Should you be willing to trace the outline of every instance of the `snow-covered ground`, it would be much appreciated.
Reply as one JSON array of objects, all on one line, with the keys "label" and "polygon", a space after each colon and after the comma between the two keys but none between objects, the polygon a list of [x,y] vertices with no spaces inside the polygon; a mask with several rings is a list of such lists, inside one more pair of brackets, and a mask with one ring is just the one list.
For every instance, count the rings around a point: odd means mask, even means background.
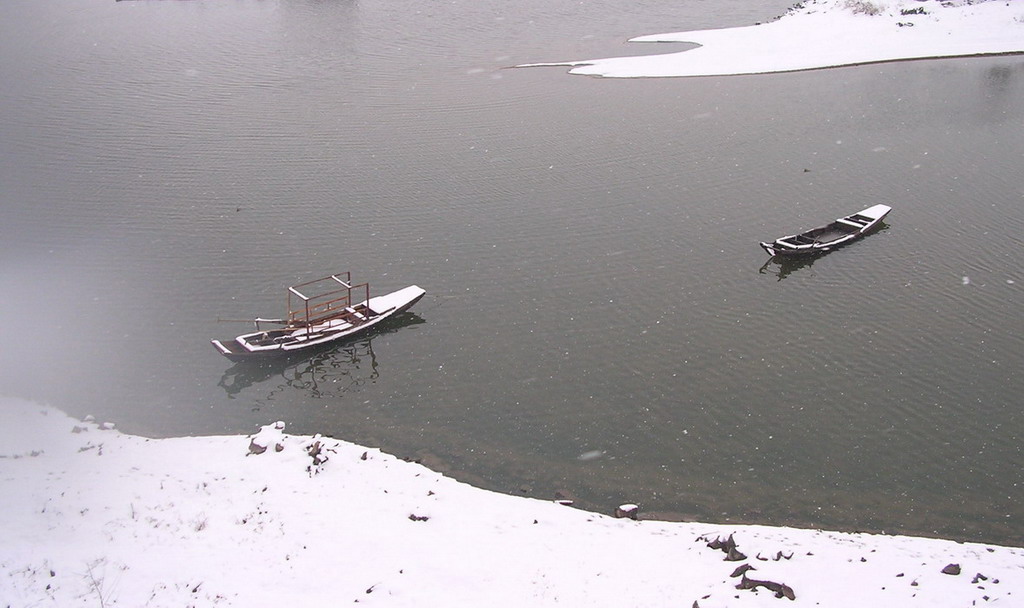
[{"label": "snow-covered ground", "polygon": [[519,67],[550,66],[573,66],[570,73],[611,77],[667,77],[731,75],[793,71],[909,59],[935,58],[1024,52],[1024,2],[1017,0],[810,0],[797,5],[778,20],[754,26],[714,30],[690,31],[633,38],[630,42],[687,42],[702,45],[698,48],[668,54],[549,63],[525,64]]},{"label": "snow-covered ground", "polygon": [[753,526],[637,521],[591,513],[559,504],[476,489],[390,455],[334,439],[289,435],[272,424],[252,436],[151,439],[123,434],[102,424],[75,421],[55,408],[7,398],[0,405],[0,606],[331,606],[353,604],[380,606],[645,606],[701,607],[794,605],[841,607],[1024,606],[1024,549],[928,539]]}]

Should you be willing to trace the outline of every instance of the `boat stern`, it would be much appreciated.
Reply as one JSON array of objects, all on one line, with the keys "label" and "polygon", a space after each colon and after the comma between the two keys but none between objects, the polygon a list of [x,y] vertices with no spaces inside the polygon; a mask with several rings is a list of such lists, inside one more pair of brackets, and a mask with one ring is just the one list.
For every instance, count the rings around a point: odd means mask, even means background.
[{"label": "boat stern", "polygon": [[231,348],[232,344],[230,342],[226,344],[220,340],[212,339],[211,343],[217,351],[217,352],[231,361],[236,362],[242,361],[247,358],[251,357],[251,353],[244,351],[240,348]]},{"label": "boat stern", "polygon": [[233,351],[224,345],[221,341],[216,339],[212,339],[211,343],[219,353],[226,356],[233,353]]},{"label": "boat stern", "polygon": [[369,307],[377,314],[382,314],[393,309],[396,313],[405,311],[409,309],[425,295],[425,290],[415,285],[412,285],[405,288],[389,294],[372,298],[368,302]]},{"label": "boat stern", "polygon": [[769,256],[773,257],[777,255],[778,253],[774,246],[774,243],[760,242],[760,246],[766,251]]},{"label": "boat stern", "polygon": [[891,211],[891,207],[883,204],[878,204],[861,211],[857,214],[875,221],[878,221],[882,219]]}]

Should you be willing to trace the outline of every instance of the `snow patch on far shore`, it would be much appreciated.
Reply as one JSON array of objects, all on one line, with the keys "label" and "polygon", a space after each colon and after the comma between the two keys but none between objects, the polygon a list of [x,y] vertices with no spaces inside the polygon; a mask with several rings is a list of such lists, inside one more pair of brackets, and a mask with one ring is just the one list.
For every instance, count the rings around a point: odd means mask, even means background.
[{"label": "snow patch on far shore", "polygon": [[1024,53],[1024,2],[1002,0],[941,2],[937,0],[812,0],[797,5],[784,16],[768,23],[745,27],[681,32],[635,37],[629,42],[686,42],[700,44],[699,48],[668,54],[550,63],[524,64],[516,67],[571,66],[570,73],[619,78],[735,75],[806,70],[900,60],[1016,53]]}]

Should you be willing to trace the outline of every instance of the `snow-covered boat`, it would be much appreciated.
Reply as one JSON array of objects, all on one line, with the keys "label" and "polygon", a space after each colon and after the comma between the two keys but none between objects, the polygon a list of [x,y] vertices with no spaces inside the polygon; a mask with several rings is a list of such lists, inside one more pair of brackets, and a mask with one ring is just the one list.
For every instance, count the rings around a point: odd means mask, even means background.
[{"label": "snow-covered boat", "polygon": [[878,227],[892,208],[886,205],[878,204],[853,214],[839,218],[827,225],[796,234],[779,238],[771,242],[760,242],[761,247],[771,256],[798,256],[811,255],[828,251],[861,237]]},{"label": "snow-covered boat", "polygon": [[[344,272],[292,286],[287,289],[288,300],[287,317],[280,319],[257,318],[250,321],[255,323],[256,331],[223,341],[215,339],[210,341],[219,353],[233,361],[293,354],[364,334],[387,319],[407,310],[423,297],[426,291],[415,285],[384,295],[371,297],[368,283],[352,284],[350,272]],[[279,326],[262,330],[261,324]]]}]

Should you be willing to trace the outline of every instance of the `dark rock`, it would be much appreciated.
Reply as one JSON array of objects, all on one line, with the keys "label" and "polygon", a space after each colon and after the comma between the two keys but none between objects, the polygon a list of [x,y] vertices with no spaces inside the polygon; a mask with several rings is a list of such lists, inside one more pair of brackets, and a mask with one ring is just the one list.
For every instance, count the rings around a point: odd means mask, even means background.
[{"label": "dark rock", "polygon": [[555,491],[554,496],[554,500],[566,500],[575,501],[576,497],[570,491],[562,489]]},{"label": "dark rock", "polygon": [[988,577],[980,573],[977,573],[973,579],[971,584],[976,584],[980,581],[987,581]]},{"label": "dark rock", "polygon": [[[307,454],[312,458],[313,466],[320,466],[328,460],[328,456],[326,455],[321,442],[317,440],[307,447]],[[282,445],[280,449],[284,449]]]},{"label": "dark rock", "polygon": [[945,567],[940,571],[944,574],[953,575],[958,575],[962,572],[959,564],[950,564]]},{"label": "dark rock", "polygon": [[638,518],[639,507],[634,504],[624,504],[617,507],[615,511],[615,518],[627,518],[635,520]]},{"label": "dark rock", "polygon": [[773,592],[777,598],[786,598],[791,600],[795,600],[795,594],[792,588],[784,584],[771,581],[763,581],[748,578],[744,575],[740,583],[735,588],[740,589],[754,590],[758,587],[764,587]]},{"label": "dark rock", "polygon": [[730,576],[731,577],[735,578],[743,575],[747,572],[751,570],[755,570],[756,568],[749,564],[744,564],[737,567]]},{"label": "dark rock", "polygon": [[[719,536],[706,544],[709,548],[721,550],[727,553],[725,561],[742,561],[748,557],[737,549],[737,545],[732,534],[724,541]],[[697,540],[708,540],[703,536]]]},{"label": "dark rock", "polygon": [[728,553],[731,550],[735,549],[737,545],[732,534],[726,539],[724,541],[717,536],[715,540],[708,543],[709,548],[718,549]]}]

